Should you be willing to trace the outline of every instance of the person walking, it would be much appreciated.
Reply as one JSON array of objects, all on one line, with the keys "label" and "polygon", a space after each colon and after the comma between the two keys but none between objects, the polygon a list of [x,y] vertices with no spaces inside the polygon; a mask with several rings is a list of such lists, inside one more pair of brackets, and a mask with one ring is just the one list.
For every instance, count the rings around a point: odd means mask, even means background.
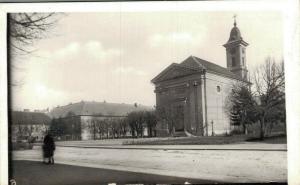
[{"label": "person walking", "polygon": [[[53,155],[54,157],[55,144],[54,140],[50,134],[48,133],[45,137],[43,143],[44,143],[43,146],[43,163],[48,164],[54,164],[54,159]],[[45,160],[48,159],[48,162]]]}]

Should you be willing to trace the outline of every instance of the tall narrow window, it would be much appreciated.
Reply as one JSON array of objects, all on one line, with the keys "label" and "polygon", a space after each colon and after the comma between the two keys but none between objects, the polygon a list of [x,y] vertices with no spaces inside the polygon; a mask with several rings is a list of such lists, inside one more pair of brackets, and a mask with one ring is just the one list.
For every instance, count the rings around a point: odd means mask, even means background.
[{"label": "tall narrow window", "polygon": [[232,67],[236,66],[236,64],[235,57],[232,57]]},{"label": "tall narrow window", "polygon": [[245,66],[245,59],[246,58],[242,57],[242,66]]}]

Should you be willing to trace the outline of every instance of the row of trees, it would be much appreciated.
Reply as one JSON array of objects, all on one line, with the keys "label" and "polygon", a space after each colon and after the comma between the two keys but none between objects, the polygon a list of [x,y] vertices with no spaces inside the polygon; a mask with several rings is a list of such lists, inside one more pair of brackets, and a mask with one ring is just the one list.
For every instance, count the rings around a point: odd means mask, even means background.
[{"label": "row of trees", "polygon": [[86,129],[91,135],[94,140],[98,139],[109,138],[115,138],[126,137],[127,131],[126,133],[126,128],[125,119],[123,118],[108,118],[100,119],[96,117],[93,118],[87,121],[83,129]]},{"label": "row of trees", "polygon": [[136,111],[128,114],[126,117],[122,118],[115,117],[111,118],[106,118],[102,119],[102,118],[95,117],[87,121],[86,127],[92,135],[92,138],[95,139],[106,137],[107,138],[112,137],[110,138],[131,137],[142,137],[146,136],[151,137],[156,136],[155,127],[157,123],[156,115],[154,111]]},{"label": "row of trees", "polygon": [[147,128],[148,132],[148,136],[152,137],[157,135],[156,134],[155,128],[157,123],[157,119],[154,111],[140,111],[138,112],[133,112],[129,113],[126,119],[126,124],[128,124],[131,133],[133,137],[143,137],[143,134],[144,128]]},{"label": "row of trees", "polygon": [[87,130],[90,134],[92,139],[116,138],[127,137],[145,137],[145,131],[147,131],[147,136],[150,137],[156,136],[155,128],[157,121],[156,116],[154,111],[138,111],[129,113],[126,117],[105,117],[101,115],[98,115],[90,119],[87,119],[85,124],[81,124],[80,118],[71,112],[64,118],[53,119],[50,127],[50,131],[54,136],[59,137],[63,137],[70,136],[69,139],[79,139],[83,130]]},{"label": "row of trees", "polygon": [[52,135],[56,137],[62,137],[60,138],[67,137],[71,137],[69,138],[73,140],[76,139],[80,139],[81,131],[81,125],[80,118],[76,116],[73,112],[69,112],[65,118],[62,118],[52,119],[51,124],[49,130]]},{"label": "row of trees", "polygon": [[19,125],[21,124],[18,125],[14,127],[13,127],[15,132],[17,136],[32,136],[33,133],[36,132],[40,131],[41,128],[33,125]]},{"label": "row of trees", "polygon": [[259,126],[260,134],[260,138],[263,139],[267,133],[271,131],[273,127],[276,123],[280,122],[285,124],[285,120],[286,116],[285,112],[285,93],[284,62],[278,63],[271,59],[272,58],[267,58],[264,64],[257,68],[253,75],[253,84],[249,85],[241,84],[235,84],[235,85],[228,99],[229,100],[227,109],[231,119],[232,124],[241,126],[243,133],[246,133],[246,126],[257,123]]}]

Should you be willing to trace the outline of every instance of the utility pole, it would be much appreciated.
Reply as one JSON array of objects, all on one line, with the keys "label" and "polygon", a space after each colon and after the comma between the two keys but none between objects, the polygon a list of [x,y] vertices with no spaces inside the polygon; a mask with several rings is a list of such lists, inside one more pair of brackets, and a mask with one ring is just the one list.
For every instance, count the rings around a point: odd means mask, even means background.
[{"label": "utility pole", "polygon": [[214,136],[214,129],[213,124],[214,124],[213,120],[211,121],[212,127],[212,136]]}]

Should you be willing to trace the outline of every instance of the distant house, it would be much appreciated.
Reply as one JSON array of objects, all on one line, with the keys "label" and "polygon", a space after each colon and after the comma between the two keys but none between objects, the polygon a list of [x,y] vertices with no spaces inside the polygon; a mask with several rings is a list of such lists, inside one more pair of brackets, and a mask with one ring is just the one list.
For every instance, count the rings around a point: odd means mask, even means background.
[{"label": "distant house", "polygon": [[24,139],[30,137],[32,137],[39,141],[43,140],[45,134],[49,128],[51,122],[51,118],[47,115],[43,113],[39,112],[30,112],[27,110],[23,110],[25,111],[12,111],[11,114],[11,132],[12,140],[15,141],[19,138],[23,138]]},{"label": "distant house", "polygon": [[[66,123],[67,130],[70,130],[65,134],[66,138],[64,139],[88,140],[105,137],[114,137],[114,129],[113,124],[118,123],[128,115],[128,113],[135,111],[145,111],[150,110],[153,108],[146,106],[134,104],[112,103],[102,102],[93,102],[82,101],[77,103],[71,103],[67,105],[63,106],[58,106],[54,108],[50,111],[49,115],[52,119],[56,120],[60,119],[62,122]],[[131,133],[122,133],[129,136]],[[106,132],[100,132],[105,129],[106,129]],[[103,128],[108,126],[109,128]]]}]

